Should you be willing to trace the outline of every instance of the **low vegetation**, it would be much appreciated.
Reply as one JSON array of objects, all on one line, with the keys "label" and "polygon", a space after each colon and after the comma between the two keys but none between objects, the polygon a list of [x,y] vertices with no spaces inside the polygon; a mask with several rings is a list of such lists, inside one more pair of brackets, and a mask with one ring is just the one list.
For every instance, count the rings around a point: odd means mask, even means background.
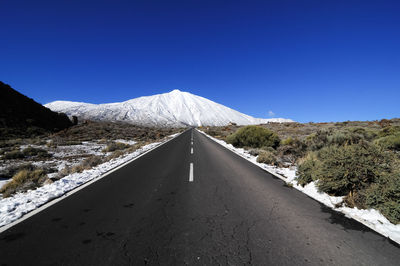
[{"label": "low vegetation", "polygon": [[35,156],[43,158],[44,157],[51,157],[51,153],[50,155],[46,150],[40,148],[28,147],[22,151],[22,152],[25,157],[33,157]]},{"label": "low vegetation", "polygon": [[395,150],[396,151],[400,151],[400,132],[395,134],[382,137],[375,140],[375,143],[385,149]]},{"label": "low vegetation", "polygon": [[[233,126],[203,128],[205,132],[213,136],[224,140],[237,147],[244,147],[252,154],[258,156],[256,161],[282,167],[296,165],[297,169],[298,183],[303,186],[316,180],[316,185],[319,190],[332,195],[345,197],[345,204],[361,208],[372,208],[377,209],[391,221],[396,224],[400,223],[400,119],[383,120],[377,121],[362,121],[331,123],[272,123],[260,126],[243,127]],[[273,141],[263,141],[268,136],[272,136]],[[276,139],[283,140],[278,143]],[[264,134],[260,132],[269,132]]]},{"label": "low vegetation", "polygon": [[278,163],[278,161],[276,156],[273,152],[266,150],[260,151],[257,158],[257,162],[262,163],[264,163],[272,165],[277,165]]},{"label": "low vegetation", "polygon": [[125,154],[124,152],[120,150],[117,150],[115,151],[110,155],[106,158],[110,160],[118,158]]},{"label": "low vegetation", "polygon": [[3,160],[16,159],[20,159],[25,157],[25,156],[21,151],[17,150],[12,150],[14,151],[6,152],[2,157]]},{"label": "low vegetation", "polygon": [[72,173],[80,173],[85,170],[88,170],[104,162],[104,159],[100,156],[91,156],[81,161],[83,162],[73,167],[72,168]]},{"label": "low vegetation", "polygon": [[18,171],[13,177],[11,181],[7,183],[0,189],[0,193],[2,193],[4,197],[8,197],[13,194],[17,192],[23,192],[28,190],[33,189],[43,184],[47,180],[46,172],[42,169],[37,169],[31,170],[26,169]]},{"label": "low vegetation", "polygon": [[79,142],[105,139],[106,141],[122,139],[126,140],[145,141],[157,141],[169,135],[182,131],[182,128],[165,128],[145,127],[119,122],[103,122],[85,121],[82,123],[61,131],[51,136],[52,139],[56,142]]},{"label": "low vegetation", "polygon": [[267,147],[271,147],[275,148],[279,146],[280,140],[277,134],[268,129],[262,127],[256,126],[248,126],[241,128],[234,133],[230,135],[225,140],[236,147],[250,147],[254,148]]},{"label": "low vegetation", "polygon": [[36,169],[36,167],[30,163],[22,163],[24,164],[16,165],[10,165],[10,166],[5,168],[4,170],[0,172],[0,178],[5,179],[9,179],[13,177],[16,173],[22,170],[34,171],[32,170]]},{"label": "low vegetation", "polygon": [[124,150],[130,147],[131,145],[119,142],[110,142],[103,151],[104,152],[112,152],[120,150]]}]

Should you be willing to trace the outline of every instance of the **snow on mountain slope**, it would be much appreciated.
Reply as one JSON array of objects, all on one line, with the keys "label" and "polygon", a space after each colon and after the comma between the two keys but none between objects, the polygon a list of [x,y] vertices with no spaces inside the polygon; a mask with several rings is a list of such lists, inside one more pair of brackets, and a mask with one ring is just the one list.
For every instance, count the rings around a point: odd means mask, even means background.
[{"label": "snow on mountain slope", "polygon": [[54,111],[66,113],[68,115],[74,115],[84,119],[112,121],[122,121],[129,122],[134,124],[150,126],[220,126],[229,124],[231,122],[242,125],[258,124],[272,122],[293,122],[292,120],[280,118],[268,119],[255,118],[244,114],[227,107],[204,98],[187,92],[182,92],[178,90],[174,90],[168,93],[161,94],[136,98],[120,103],[98,104],[91,104],[78,102],[62,101],[56,101],[44,105]]}]

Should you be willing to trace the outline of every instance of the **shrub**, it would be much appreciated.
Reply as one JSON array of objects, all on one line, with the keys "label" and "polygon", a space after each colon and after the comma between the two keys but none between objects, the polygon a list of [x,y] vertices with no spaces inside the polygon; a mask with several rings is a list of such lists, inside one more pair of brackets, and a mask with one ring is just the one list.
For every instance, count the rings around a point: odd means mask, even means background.
[{"label": "shrub", "polygon": [[260,152],[257,158],[257,162],[262,163],[268,164],[271,165],[277,165],[277,158],[272,152],[268,151],[260,151]]},{"label": "shrub", "polygon": [[68,175],[75,173],[80,173],[84,171],[84,170],[88,170],[106,161],[100,156],[91,155],[93,156],[88,157],[80,163],[71,167],[69,166],[64,167],[58,174],[54,179],[60,179]]},{"label": "shrub", "polygon": [[107,145],[107,147],[102,151],[105,152],[112,152],[118,150],[123,150],[129,148],[131,145],[119,142],[112,142]]},{"label": "shrub", "polygon": [[358,127],[352,127],[354,128],[349,128],[344,130],[340,130],[332,131],[327,137],[327,141],[326,145],[340,145],[340,146],[344,145],[357,144],[363,141],[370,141],[375,138],[377,134],[373,131]]},{"label": "shrub", "polygon": [[68,165],[63,168],[63,169],[59,171],[56,177],[52,178],[53,180],[57,180],[62,178],[72,173],[72,168]]},{"label": "shrub", "polygon": [[356,134],[351,134],[350,132],[346,131],[334,131],[334,132],[327,136],[327,140],[326,145],[341,145],[339,146],[345,145],[358,143],[362,138],[360,135]]},{"label": "shrub", "polygon": [[20,159],[25,157],[23,153],[22,152],[18,150],[16,150],[8,152],[3,155],[2,159]]},{"label": "shrub", "polygon": [[88,170],[102,163],[103,163],[103,161],[102,157],[98,156],[91,156],[87,158],[78,165],[75,166],[71,169],[72,173],[78,172],[79,173],[85,170]]},{"label": "shrub", "polygon": [[20,138],[14,138],[16,139],[1,140],[0,143],[0,148],[11,147],[18,147],[23,144],[23,140]]},{"label": "shrub", "polygon": [[293,138],[289,137],[281,141],[281,145],[292,145],[293,143]]},{"label": "shrub", "polygon": [[263,146],[262,148],[261,146],[261,150],[268,151],[274,153],[277,151],[273,148],[268,146]]},{"label": "shrub", "polygon": [[38,187],[47,179],[45,172],[41,169],[37,169],[32,171],[28,170],[23,170],[19,171],[16,175],[14,175],[11,181],[7,183],[0,189],[0,193],[3,193],[3,197],[8,197],[17,192],[21,192]]},{"label": "shrub", "polygon": [[27,170],[32,171],[37,168],[33,165],[29,163],[25,164],[19,165],[13,165],[5,169],[0,172],[0,178],[4,178],[7,179],[11,178],[18,172],[22,170]]},{"label": "shrub", "polygon": [[88,167],[81,164],[76,164],[78,165],[73,166],[70,171],[72,172],[68,173],[69,174],[76,173],[80,173],[84,171],[85,170],[91,169],[89,168]]},{"label": "shrub", "polygon": [[207,128],[205,131],[205,133],[211,136],[215,137],[217,136],[221,136],[222,134],[222,132],[221,131],[216,129],[217,128]]},{"label": "shrub", "polygon": [[304,157],[306,153],[307,147],[304,142],[301,141],[296,138],[297,139],[294,139],[290,138],[290,141],[286,141],[282,142],[282,145],[278,147],[277,151],[279,159],[280,158],[285,163],[295,164],[298,160],[300,158]]},{"label": "shrub", "polygon": [[400,151],[400,133],[395,134],[397,135],[389,135],[384,137],[378,138],[380,139],[375,140],[375,143],[385,149],[388,149]]},{"label": "shrub", "polygon": [[377,183],[373,184],[368,188],[361,193],[363,197],[364,201],[361,207],[365,206],[365,207],[378,209],[389,221],[396,224],[400,223],[400,173],[396,173],[392,174],[386,173],[379,179]]},{"label": "shrub", "polygon": [[118,151],[115,151],[110,155],[106,158],[109,160],[114,159],[119,157],[123,155],[124,153],[124,152],[120,150],[116,150]]},{"label": "shrub", "polygon": [[329,146],[319,151],[318,156],[321,162],[316,169],[314,178],[319,180],[317,184],[319,190],[336,195],[344,196],[348,194],[352,197],[353,192],[363,188],[377,180],[382,173],[390,171],[390,162],[391,158],[381,149],[374,145],[366,143],[357,144],[342,146]]},{"label": "shrub", "polygon": [[29,156],[47,157],[51,157],[51,156],[46,150],[38,148],[36,148],[29,146],[22,151],[23,155],[28,157]]},{"label": "shrub", "polygon": [[383,128],[390,126],[391,126],[391,121],[387,119],[383,119],[379,121],[378,120],[378,124]]},{"label": "shrub", "polygon": [[370,128],[356,127],[350,127],[352,128],[348,128],[348,130],[351,134],[355,134],[361,136],[361,139],[368,141],[370,141],[377,137],[377,135],[378,135],[376,130],[368,129]]},{"label": "shrub", "polygon": [[318,170],[320,163],[320,161],[318,160],[315,152],[310,152],[303,158],[301,160],[298,166],[297,171],[297,177],[296,179],[299,185],[303,186],[313,181],[317,180],[316,173]]},{"label": "shrub", "polygon": [[327,130],[320,130],[315,133],[313,133],[307,136],[305,142],[308,147],[309,150],[314,151],[318,150],[326,146],[328,142],[328,135],[330,135],[331,131]]},{"label": "shrub", "polygon": [[253,156],[258,156],[260,154],[261,150],[258,148],[251,148],[247,150],[248,153]]},{"label": "shrub", "polygon": [[143,146],[143,143],[134,143],[136,144],[132,145],[127,149],[126,150],[125,152],[127,153],[131,153],[135,151]]},{"label": "shrub", "polygon": [[396,135],[400,133],[400,126],[388,126],[379,131],[378,136],[380,137],[384,137],[392,135]]},{"label": "shrub", "polygon": [[242,128],[241,128],[232,134],[227,137],[227,142],[231,144],[236,147],[243,147],[245,146],[255,148],[266,146],[275,148],[279,146],[280,140],[277,134],[265,128],[258,126],[247,126]]},{"label": "shrub", "polygon": [[82,162],[82,164],[90,167],[91,168],[98,165],[102,163],[103,161],[102,157],[98,156],[91,156],[89,157]]},{"label": "shrub", "polygon": [[371,141],[378,135],[372,130],[359,127],[351,127],[353,128],[338,129],[334,130],[332,129],[320,130],[307,136],[305,145],[306,144],[309,150],[316,151],[330,145],[336,145],[341,146],[346,145],[357,144],[364,141]]}]

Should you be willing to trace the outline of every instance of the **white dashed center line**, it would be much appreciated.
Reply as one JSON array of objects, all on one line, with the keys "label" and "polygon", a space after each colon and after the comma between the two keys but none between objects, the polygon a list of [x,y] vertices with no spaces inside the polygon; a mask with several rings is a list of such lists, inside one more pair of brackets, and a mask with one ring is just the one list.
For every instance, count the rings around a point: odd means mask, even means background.
[{"label": "white dashed center line", "polygon": [[191,154],[193,154],[193,148],[191,148]]},{"label": "white dashed center line", "polygon": [[193,163],[190,163],[190,169],[189,178],[189,182],[193,182],[194,179],[193,174]]}]

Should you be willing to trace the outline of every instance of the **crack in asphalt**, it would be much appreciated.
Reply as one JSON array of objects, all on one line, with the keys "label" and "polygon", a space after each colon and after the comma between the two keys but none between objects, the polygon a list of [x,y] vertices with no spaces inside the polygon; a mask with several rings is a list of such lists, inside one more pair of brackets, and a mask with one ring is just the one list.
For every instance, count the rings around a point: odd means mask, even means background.
[{"label": "crack in asphalt", "polygon": [[129,250],[127,249],[127,245],[129,241],[127,240],[126,239],[123,243],[122,248],[122,252],[125,258],[127,258],[129,265],[131,265],[132,261],[132,260]]}]

